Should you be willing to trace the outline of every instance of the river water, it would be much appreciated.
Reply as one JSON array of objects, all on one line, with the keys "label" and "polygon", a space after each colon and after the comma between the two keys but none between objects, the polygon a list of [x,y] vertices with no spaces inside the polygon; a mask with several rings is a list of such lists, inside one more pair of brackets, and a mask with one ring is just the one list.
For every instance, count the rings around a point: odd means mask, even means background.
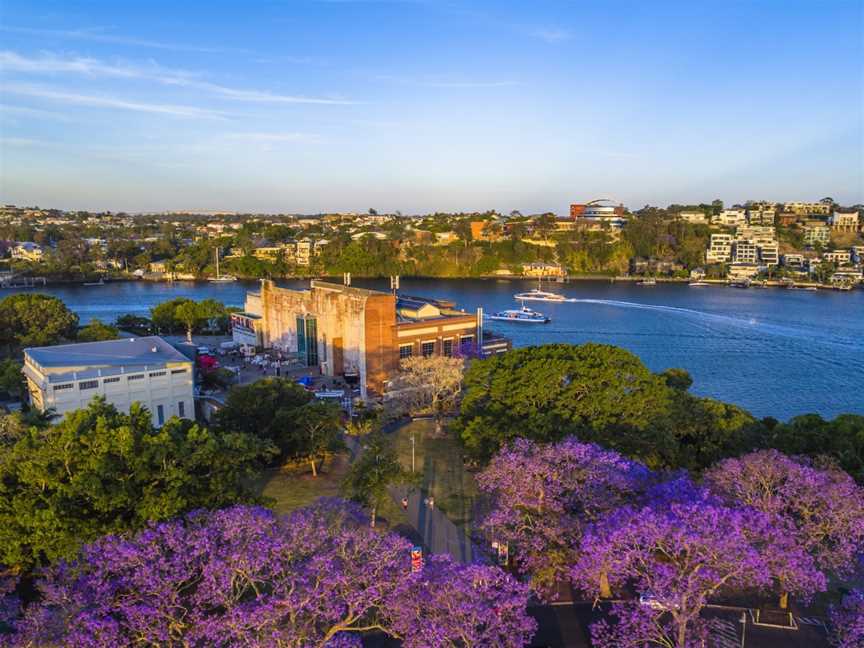
[{"label": "river water", "polygon": [[[548,325],[491,322],[487,327],[511,338],[515,346],[560,342],[564,343],[601,342],[621,346],[638,355],[654,372],[675,366],[687,369],[694,378],[693,392],[741,405],[758,416],[772,416],[784,420],[801,413],[816,412],[828,418],[844,412],[864,413],[864,290],[807,292],[776,289],[735,289],[718,286],[695,288],[676,283],[646,287],[624,282],[582,281],[547,287],[577,301],[562,304],[533,302],[530,306],[552,317]],[[103,286],[51,286],[42,291],[60,297],[85,323],[95,317],[110,322],[123,313],[147,314],[151,306],[175,297],[214,298],[230,306],[243,306],[245,291],[258,288],[255,281],[220,284],[196,282],[155,283],[143,282],[110,283]],[[535,282],[512,280],[472,280],[402,279],[402,293],[451,299],[468,311],[482,306],[487,313],[517,306],[512,294],[536,286]],[[354,285],[386,290],[388,282],[355,280]],[[307,281],[282,281],[278,284],[290,287],[308,286]],[[13,291],[0,289],[0,298]]]}]

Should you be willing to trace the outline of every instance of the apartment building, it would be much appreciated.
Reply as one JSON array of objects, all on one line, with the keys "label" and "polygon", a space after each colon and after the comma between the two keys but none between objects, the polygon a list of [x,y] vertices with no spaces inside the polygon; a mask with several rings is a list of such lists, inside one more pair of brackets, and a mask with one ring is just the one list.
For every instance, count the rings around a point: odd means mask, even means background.
[{"label": "apartment building", "polygon": [[769,226],[773,227],[775,224],[776,212],[772,210],[748,210],[747,217],[748,224],[752,226]]},{"label": "apartment building", "polygon": [[799,254],[784,254],[782,257],[782,263],[784,267],[796,269],[802,269],[805,265],[805,259],[803,255]]},{"label": "apartment building", "polygon": [[806,221],[804,228],[804,242],[811,245],[818,244],[824,245],[830,243],[831,233],[831,229],[821,221]]},{"label": "apartment building", "polygon": [[788,202],[783,205],[783,212],[790,212],[800,216],[815,215],[829,215],[833,209],[833,205],[830,203],[815,202],[817,203],[805,202]]},{"label": "apartment building", "polygon": [[830,263],[834,263],[840,265],[846,265],[851,263],[852,255],[851,251],[847,250],[835,250],[837,251],[826,252],[822,254],[822,261]]},{"label": "apartment building", "polygon": [[710,239],[709,247],[706,253],[706,263],[721,263],[731,261],[733,236],[729,234],[712,233]]},{"label": "apartment building", "polygon": [[713,216],[711,220],[712,224],[727,227],[736,227],[746,225],[747,221],[746,216],[746,211],[742,209],[731,209],[721,211],[721,213]]},{"label": "apartment building", "polygon": [[830,219],[831,228],[835,232],[850,233],[854,233],[858,231],[859,223],[859,215],[857,211],[848,213],[834,211]]},{"label": "apartment building", "polygon": [[749,241],[741,240],[735,240],[732,246],[732,264],[757,264],[759,260],[759,247]]},{"label": "apartment building", "polygon": [[155,426],[161,426],[170,416],[194,419],[193,362],[157,335],[147,337],[31,348],[25,349],[25,361],[23,369],[32,404],[41,411],[53,409],[60,415],[87,406],[94,396],[102,396],[121,411],[128,412],[131,404],[137,401],[149,409]]}]

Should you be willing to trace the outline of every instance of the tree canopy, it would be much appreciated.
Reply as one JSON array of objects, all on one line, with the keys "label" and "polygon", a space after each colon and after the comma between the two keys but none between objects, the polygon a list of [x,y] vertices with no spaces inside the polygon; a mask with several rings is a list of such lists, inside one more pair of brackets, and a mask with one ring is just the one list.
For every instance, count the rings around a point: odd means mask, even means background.
[{"label": "tree canopy", "polygon": [[293,648],[359,648],[362,636],[375,631],[400,640],[406,648],[453,648],[473,646],[521,647],[530,639],[537,625],[527,614],[528,590],[496,567],[458,565],[441,556],[427,562],[419,573],[411,573],[410,542],[393,533],[380,534],[364,524],[357,507],[337,500],[325,500],[281,518],[266,509],[238,506],[215,512],[198,510],[180,519],[153,525],[129,539],[109,535],[83,548],[75,560],[53,567],[39,584],[44,600],[28,608],[13,640],[19,645],[139,646],[272,645]]},{"label": "tree canopy", "polygon": [[635,355],[615,346],[589,343],[578,346],[559,344],[523,348],[472,363],[465,375],[465,391],[460,415],[454,425],[470,457],[486,460],[503,445],[518,437],[541,441],[554,441],[571,434],[636,457],[647,457],[669,443],[667,439],[652,438],[652,422],[669,411],[672,395],[664,380],[650,372]]},{"label": "tree canopy", "polygon": [[94,319],[77,332],[77,342],[91,342],[118,339],[119,334],[119,330],[113,326],[105,324],[98,319]]},{"label": "tree canopy", "polygon": [[280,378],[265,378],[250,384],[234,386],[230,391],[224,407],[217,413],[215,421],[217,427],[224,431],[241,432],[271,441],[279,448],[281,460],[310,460],[314,471],[314,461],[327,452],[341,447],[338,408],[316,400],[311,393],[292,380]]},{"label": "tree canopy", "polygon": [[387,488],[393,485],[413,482],[411,474],[406,472],[401,465],[392,443],[380,432],[374,432],[364,438],[360,456],[353,463],[342,484],[343,491],[351,499],[371,509],[371,525],[375,526],[377,510],[388,496]]},{"label": "tree canopy", "polygon": [[73,555],[80,545],[101,535],[141,528],[149,521],[167,519],[198,507],[218,507],[241,501],[256,500],[246,486],[261,462],[274,451],[269,443],[244,433],[211,431],[187,420],[172,418],[160,429],[154,429],[149,411],[135,403],[126,415],[97,397],[86,409],[68,413],[58,425],[43,431],[33,427],[0,454],[0,563],[25,567]]},{"label": "tree canopy", "polygon": [[61,300],[50,295],[21,293],[9,295],[0,301],[0,343],[13,353],[24,347],[53,345],[65,341],[73,341],[76,336],[79,320],[77,315],[69,310]]}]

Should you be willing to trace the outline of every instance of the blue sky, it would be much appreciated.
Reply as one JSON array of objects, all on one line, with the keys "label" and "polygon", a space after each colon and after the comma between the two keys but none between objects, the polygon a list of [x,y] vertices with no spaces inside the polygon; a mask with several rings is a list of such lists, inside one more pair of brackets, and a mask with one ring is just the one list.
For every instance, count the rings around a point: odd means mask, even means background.
[{"label": "blue sky", "polygon": [[730,203],[748,199],[815,200],[829,195],[844,203],[864,202],[864,24],[861,1],[551,2],[463,2],[459,0],[287,0],[280,2],[4,2],[0,13],[0,201],[54,207],[124,210],[207,209],[295,212],[393,210],[414,213],[436,210],[565,211],[570,202],[610,196],[632,207],[721,198]]}]

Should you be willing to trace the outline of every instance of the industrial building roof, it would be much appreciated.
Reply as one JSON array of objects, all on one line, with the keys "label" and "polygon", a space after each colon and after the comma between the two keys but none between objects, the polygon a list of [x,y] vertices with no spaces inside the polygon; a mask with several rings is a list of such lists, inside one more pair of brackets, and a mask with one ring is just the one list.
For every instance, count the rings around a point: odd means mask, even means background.
[{"label": "industrial building roof", "polygon": [[[78,379],[96,376],[107,376],[125,373],[130,370],[154,369],[173,362],[188,363],[189,359],[160,337],[155,336],[133,338],[95,342],[80,343],[25,349],[25,353],[33,364],[40,368],[45,375],[41,377],[51,383],[72,379]],[[35,379],[40,378],[36,376],[31,368],[25,364],[25,371]],[[68,372],[58,371],[67,368]]]}]

